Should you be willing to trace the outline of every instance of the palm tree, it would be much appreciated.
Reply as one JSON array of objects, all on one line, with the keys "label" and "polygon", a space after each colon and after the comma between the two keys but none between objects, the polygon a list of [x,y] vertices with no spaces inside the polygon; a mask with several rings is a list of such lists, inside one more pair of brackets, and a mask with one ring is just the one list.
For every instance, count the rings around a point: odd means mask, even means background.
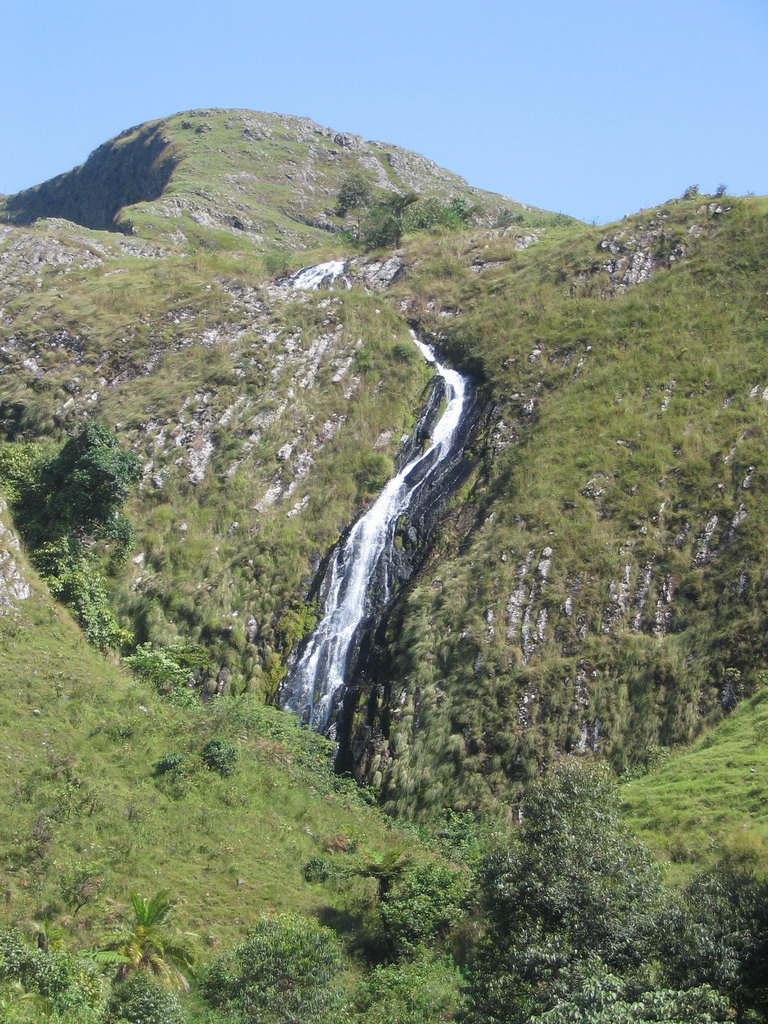
[{"label": "palm tree", "polygon": [[385,194],[383,201],[383,205],[387,206],[392,212],[396,219],[400,220],[405,209],[419,200],[419,195],[413,191],[409,191],[405,193],[400,193],[395,191],[391,191]]},{"label": "palm tree", "polygon": [[394,850],[387,853],[379,860],[370,862],[358,869],[356,873],[364,877],[370,877],[376,880],[378,888],[378,895],[380,900],[385,897],[393,885],[411,865],[412,859],[410,855],[401,850]]},{"label": "palm tree", "polygon": [[[124,928],[105,948],[120,954],[121,960],[117,978],[123,979],[131,969],[145,969],[172,987],[190,988],[184,972],[191,973],[194,959],[191,944],[177,941],[165,929],[165,921],[175,905],[166,889],[151,897],[141,897],[135,893],[130,894],[134,914],[124,916]],[[192,937],[192,933],[186,933],[186,937]]]}]

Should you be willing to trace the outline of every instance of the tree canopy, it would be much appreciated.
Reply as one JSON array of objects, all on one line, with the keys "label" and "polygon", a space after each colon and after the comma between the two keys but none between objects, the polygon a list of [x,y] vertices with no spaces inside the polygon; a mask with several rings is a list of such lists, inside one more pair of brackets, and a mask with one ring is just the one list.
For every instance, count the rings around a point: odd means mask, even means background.
[{"label": "tree canopy", "polygon": [[43,466],[40,473],[38,492],[51,533],[78,532],[92,530],[103,536],[112,536],[119,512],[130,492],[130,488],[141,476],[140,462],[134,454],[121,447],[113,432],[96,422],[87,424],[68,440],[58,454]]}]

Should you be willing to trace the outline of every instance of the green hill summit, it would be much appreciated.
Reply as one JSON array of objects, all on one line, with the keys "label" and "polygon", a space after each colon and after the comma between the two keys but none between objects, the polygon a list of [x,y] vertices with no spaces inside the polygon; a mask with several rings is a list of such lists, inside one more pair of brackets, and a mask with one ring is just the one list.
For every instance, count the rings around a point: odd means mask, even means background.
[{"label": "green hill summit", "polygon": [[3,217],[11,223],[27,225],[41,218],[63,218],[96,230],[112,230],[175,241],[197,238],[200,227],[226,233],[259,248],[309,248],[327,241],[324,234],[340,230],[336,196],[344,179],[354,173],[365,175],[374,188],[439,197],[445,201],[460,198],[482,209],[489,222],[503,211],[518,213],[527,209],[520,203],[470,187],[463,179],[418,154],[383,142],[367,142],[357,135],[325,128],[305,118],[240,110],[211,109],[186,112],[131,128],[96,149],[82,166],[4,200]]}]

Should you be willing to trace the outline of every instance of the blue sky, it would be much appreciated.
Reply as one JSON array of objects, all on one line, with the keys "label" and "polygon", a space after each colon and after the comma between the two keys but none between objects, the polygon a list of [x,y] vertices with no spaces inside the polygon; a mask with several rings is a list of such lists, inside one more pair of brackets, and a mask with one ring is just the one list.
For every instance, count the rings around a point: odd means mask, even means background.
[{"label": "blue sky", "polygon": [[68,0],[3,0],[3,53],[0,65],[0,192],[12,193],[80,164],[92,149],[124,129],[147,120],[198,107],[240,107],[309,116],[322,124],[415,149],[468,179],[470,183],[535,205],[603,223],[678,195],[692,183],[711,193],[722,182],[735,194],[768,192],[768,2],[764,0],[645,0],[638,4],[565,0],[414,0],[310,2],[306,0],[186,0]]}]

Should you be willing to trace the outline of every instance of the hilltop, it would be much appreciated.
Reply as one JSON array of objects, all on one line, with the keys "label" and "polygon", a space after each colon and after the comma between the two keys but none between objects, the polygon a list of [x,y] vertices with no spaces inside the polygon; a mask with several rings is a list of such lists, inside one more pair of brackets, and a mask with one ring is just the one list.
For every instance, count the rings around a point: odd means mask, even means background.
[{"label": "hilltop", "polygon": [[541,213],[513,200],[472,188],[460,177],[416,153],[382,142],[367,142],[357,135],[324,127],[304,118],[240,110],[200,109],[132,127],[95,150],[81,167],[0,201],[0,219],[26,226],[41,218],[62,218],[95,230],[117,231],[170,244],[210,244],[211,232],[223,234],[222,244],[259,250],[311,248],[328,242],[327,235],[338,232],[343,225],[336,212],[336,196],[344,177],[354,172],[365,174],[377,188],[468,201],[489,225],[505,213],[523,216]]}]

